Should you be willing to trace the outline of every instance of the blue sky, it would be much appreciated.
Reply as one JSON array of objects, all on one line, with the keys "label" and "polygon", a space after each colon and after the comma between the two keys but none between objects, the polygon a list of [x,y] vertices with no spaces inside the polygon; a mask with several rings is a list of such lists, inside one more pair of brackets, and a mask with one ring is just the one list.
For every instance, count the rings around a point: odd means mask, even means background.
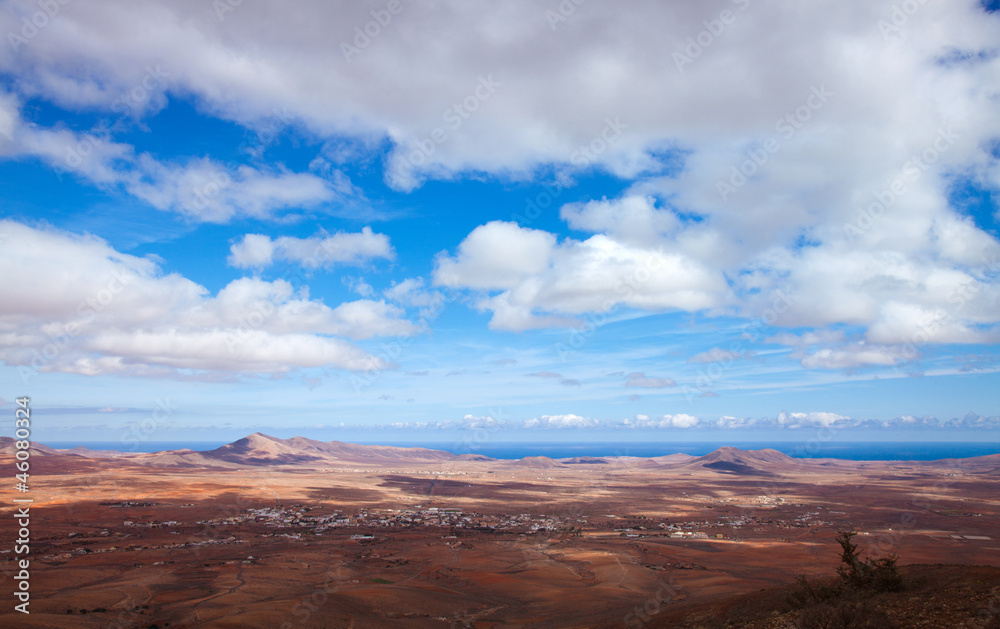
[{"label": "blue sky", "polygon": [[474,433],[501,440],[719,440],[832,438],[997,440],[1000,423],[1000,208],[1000,118],[997,114],[1000,13],[981,3],[829,2],[802,12],[786,3],[739,0],[708,3],[434,3],[232,3],[219,1],[53,4],[5,1],[0,21],[0,237],[3,244],[0,355],[4,407],[29,394],[36,410],[35,437],[41,441],[227,440],[256,431],[329,439],[446,441]]}]

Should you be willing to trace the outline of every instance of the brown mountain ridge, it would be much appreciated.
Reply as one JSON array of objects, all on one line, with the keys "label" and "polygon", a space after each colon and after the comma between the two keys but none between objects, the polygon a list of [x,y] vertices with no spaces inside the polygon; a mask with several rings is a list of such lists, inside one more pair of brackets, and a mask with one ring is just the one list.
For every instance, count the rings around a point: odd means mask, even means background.
[{"label": "brown mountain ridge", "polygon": [[[365,445],[334,441],[325,442],[299,436],[283,439],[258,432],[212,450],[198,451],[187,449],[146,453],[90,450],[84,447],[58,449],[32,442],[32,455],[117,459],[144,466],[227,468],[274,466],[328,467],[340,464],[383,465],[406,464],[442,464],[466,462],[534,469],[558,468],[587,466],[674,469],[681,471],[709,470],[724,475],[755,476],[771,476],[787,474],[806,466],[831,466],[850,468],[865,468],[894,465],[892,461],[858,461],[823,458],[795,458],[773,449],[747,450],[726,446],[699,457],[679,453],[655,457],[612,456],[608,457],[581,456],[558,459],[542,456],[530,456],[514,460],[498,460],[479,454],[459,454],[427,448]],[[970,473],[997,475],[1000,458],[999,454],[962,459],[945,459],[937,461],[910,461],[908,465],[959,468]],[[15,454],[15,439],[0,436],[0,454]]]}]

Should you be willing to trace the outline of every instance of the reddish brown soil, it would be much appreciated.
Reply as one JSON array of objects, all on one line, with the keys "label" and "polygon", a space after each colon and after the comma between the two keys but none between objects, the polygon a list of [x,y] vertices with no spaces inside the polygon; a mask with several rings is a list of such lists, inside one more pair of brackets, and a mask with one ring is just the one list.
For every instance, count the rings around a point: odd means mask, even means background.
[{"label": "reddish brown soil", "polygon": [[[658,465],[633,459],[537,468],[509,462],[383,460],[374,464],[323,461],[315,466],[163,467],[124,460],[51,455],[34,457],[31,480],[31,615],[13,613],[14,597],[0,609],[0,626],[47,627],[387,627],[600,627],[671,626],[704,616],[737,595],[789,584],[799,575],[832,576],[838,564],[837,529],[860,530],[858,540],[868,552],[899,554],[902,564],[1000,565],[1000,505],[988,461],[966,465],[809,463],[759,459],[712,467],[687,459]],[[312,523],[226,522],[226,518],[243,518],[250,508],[277,507],[302,516],[357,515],[359,511],[457,508],[488,521],[528,513],[528,522],[557,521],[556,530],[529,532],[524,527],[490,531],[431,525],[379,527],[370,520],[316,532]],[[14,530],[7,506],[2,529],[8,550]],[[670,524],[707,537],[670,538]],[[0,554],[10,584],[12,552]],[[125,526],[124,521],[142,524],[177,521],[165,527]],[[11,457],[0,457],[0,469],[14,469]],[[350,539],[358,534],[374,534],[373,541]],[[11,505],[14,492],[7,490],[2,505]]]}]

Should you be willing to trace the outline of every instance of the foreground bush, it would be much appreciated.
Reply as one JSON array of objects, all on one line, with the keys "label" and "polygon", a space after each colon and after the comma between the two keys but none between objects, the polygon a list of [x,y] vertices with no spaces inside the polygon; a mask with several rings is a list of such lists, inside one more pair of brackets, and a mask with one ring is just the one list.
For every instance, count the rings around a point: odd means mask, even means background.
[{"label": "foreground bush", "polygon": [[799,628],[804,629],[894,629],[898,626],[882,611],[878,609],[874,603],[868,600],[851,601],[847,600],[842,600],[833,604],[825,603],[804,608],[799,616]]},{"label": "foreground bush", "polygon": [[903,587],[903,581],[897,566],[898,557],[894,554],[876,559],[868,558],[861,560],[857,545],[852,543],[852,539],[858,533],[851,531],[839,531],[836,539],[842,548],[841,560],[843,565],[837,569],[844,584],[863,594],[869,594],[901,591]]}]

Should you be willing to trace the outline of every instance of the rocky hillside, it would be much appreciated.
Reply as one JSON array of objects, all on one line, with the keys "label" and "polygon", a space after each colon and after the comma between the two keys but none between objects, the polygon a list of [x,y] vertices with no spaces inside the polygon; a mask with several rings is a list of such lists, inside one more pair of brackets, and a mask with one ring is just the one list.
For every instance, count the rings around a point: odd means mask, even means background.
[{"label": "rocky hillside", "polygon": [[[716,629],[742,628],[753,629],[1000,629],[1000,567],[944,565],[900,565],[905,584],[904,591],[860,596],[844,596],[821,602],[804,595],[803,585],[797,584],[719,600],[713,603],[686,609],[666,605],[643,626],[651,628]],[[836,578],[812,581],[809,586],[819,591],[834,585]]]}]

